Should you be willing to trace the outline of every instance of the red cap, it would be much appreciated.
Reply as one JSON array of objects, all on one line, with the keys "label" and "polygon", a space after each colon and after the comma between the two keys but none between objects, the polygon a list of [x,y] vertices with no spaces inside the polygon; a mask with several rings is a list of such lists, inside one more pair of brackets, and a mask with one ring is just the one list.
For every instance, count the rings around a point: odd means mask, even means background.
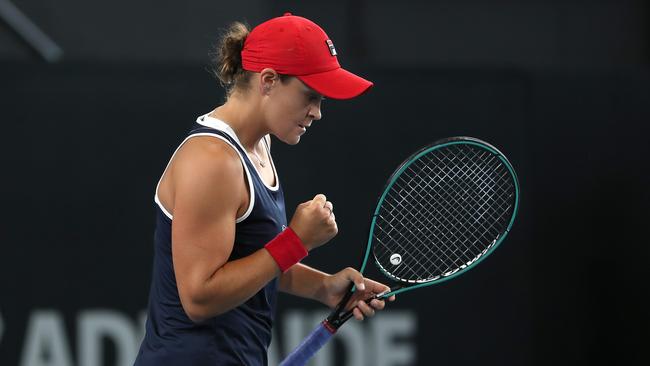
[{"label": "red cap", "polygon": [[308,86],[326,97],[334,99],[348,99],[356,97],[372,87],[373,83],[343,69],[338,62],[334,45],[322,28],[313,22],[305,18],[286,13],[283,16],[271,19],[255,27],[246,38],[243,49],[241,53],[243,69],[254,72],[259,72],[266,68],[272,68],[280,74],[295,76]]}]

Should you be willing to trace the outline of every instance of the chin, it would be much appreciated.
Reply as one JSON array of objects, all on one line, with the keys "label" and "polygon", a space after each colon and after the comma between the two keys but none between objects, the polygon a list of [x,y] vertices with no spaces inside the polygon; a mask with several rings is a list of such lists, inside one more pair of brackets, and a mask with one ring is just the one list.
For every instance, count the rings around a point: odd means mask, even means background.
[{"label": "chin", "polygon": [[286,144],[291,145],[296,145],[300,142],[301,136],[297,135],[298,136],[289,136],[281,138],[279,138],[280,140]]}]

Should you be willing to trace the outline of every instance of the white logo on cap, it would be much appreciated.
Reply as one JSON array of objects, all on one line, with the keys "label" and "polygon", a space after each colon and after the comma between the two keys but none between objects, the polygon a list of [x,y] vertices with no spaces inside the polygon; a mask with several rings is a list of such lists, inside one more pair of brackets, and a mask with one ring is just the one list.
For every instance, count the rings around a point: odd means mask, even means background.
[{"label": "white logo on cap", "polygon": [[328,39],[327,41],[326,39],[326,43],[332,56],[336,56],[337,54],[337,53],[332,41]]}]

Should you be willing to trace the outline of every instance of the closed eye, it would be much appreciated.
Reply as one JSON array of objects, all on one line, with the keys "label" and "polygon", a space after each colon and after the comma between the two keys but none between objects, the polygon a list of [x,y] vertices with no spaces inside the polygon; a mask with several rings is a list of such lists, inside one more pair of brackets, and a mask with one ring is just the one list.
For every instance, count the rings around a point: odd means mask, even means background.
[{"label": "closed eye", "polygon": [[322,101],[326,99],[321,95],[313,92],[309,92],[308,94],[308,98],[310,102],[318,101]]}]

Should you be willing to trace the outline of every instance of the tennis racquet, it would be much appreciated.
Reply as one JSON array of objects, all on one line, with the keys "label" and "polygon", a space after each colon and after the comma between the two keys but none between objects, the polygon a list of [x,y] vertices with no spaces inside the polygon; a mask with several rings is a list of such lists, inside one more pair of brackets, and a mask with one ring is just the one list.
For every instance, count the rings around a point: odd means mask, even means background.
[{"label": "tennis racquet", "polygon": [[[474,267],[496,249],[510,231],[518,210],[519,198],[519,185],[515,171],[505,156],[493,146],[476,138],[466,137],[453,137],[438,141],[421,149],[405,160],[389,178],[379,199],[371,221],[368,240],[360,269],[363,274],[371,257],[382,274],[388,278],[392,286],[390,290],[373,298],[382,298],[446,281],[456,277]],[[349,290],[333,312],[282,362],[281,366],[304,365],[353,314],[344,309],[355,289],[351,283]]]}]

